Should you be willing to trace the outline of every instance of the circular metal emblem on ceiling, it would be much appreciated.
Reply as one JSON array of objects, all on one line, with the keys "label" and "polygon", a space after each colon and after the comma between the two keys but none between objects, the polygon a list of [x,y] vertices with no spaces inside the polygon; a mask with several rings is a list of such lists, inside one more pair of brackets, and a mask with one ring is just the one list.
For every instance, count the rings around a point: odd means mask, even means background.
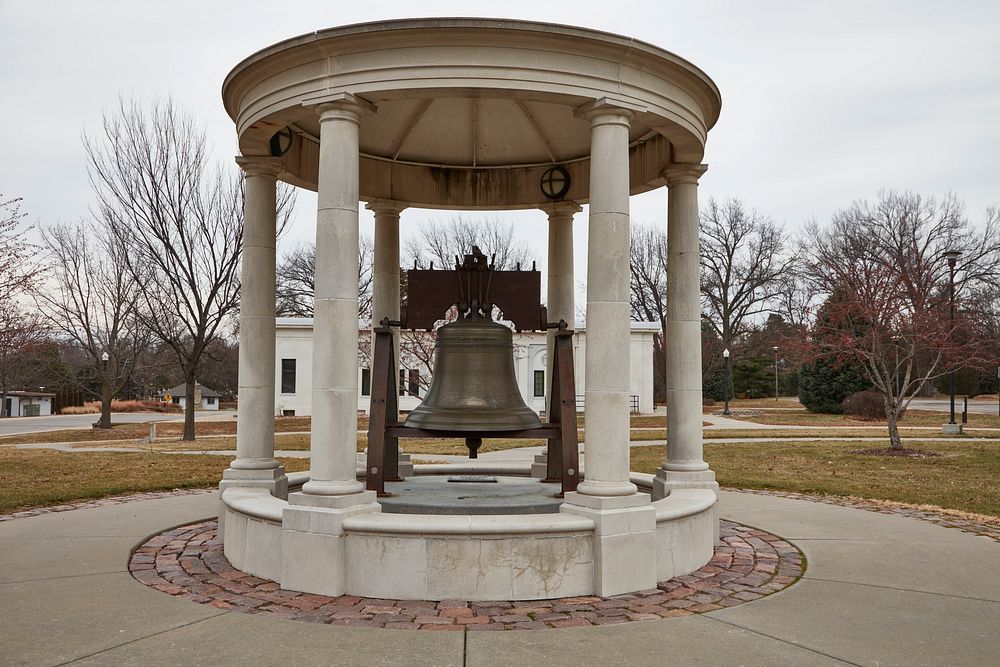
[{"label": "circular metal emblem on ceiling", "polygon": [[540,182],[541,191],[547,199],[557,200],[563,198],[569,190],[571,184],[569,172],[562,165],[555,165],[546,171],[542,176]]},{"label": "circular metal emblem on ceiling", "polygon": [[275,157],[279,157],[283,155],[290,149],[292,142],[292,133],[290,127],[285,127],[274,134],[269,141],[269,147],[271,155]]}]

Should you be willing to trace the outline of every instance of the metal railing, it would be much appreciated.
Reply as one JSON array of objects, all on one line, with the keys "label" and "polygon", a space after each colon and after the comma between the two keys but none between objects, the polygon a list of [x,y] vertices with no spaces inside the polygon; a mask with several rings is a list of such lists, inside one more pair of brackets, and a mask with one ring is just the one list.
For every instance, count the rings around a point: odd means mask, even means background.
[{"label": "metal railing", "polygon": [[[629,395],[630,403],[630,412],[635,414],[639,413],[639,395]],[[585,395],[576,395],[576,408],[577,412],[585,412]]]}]

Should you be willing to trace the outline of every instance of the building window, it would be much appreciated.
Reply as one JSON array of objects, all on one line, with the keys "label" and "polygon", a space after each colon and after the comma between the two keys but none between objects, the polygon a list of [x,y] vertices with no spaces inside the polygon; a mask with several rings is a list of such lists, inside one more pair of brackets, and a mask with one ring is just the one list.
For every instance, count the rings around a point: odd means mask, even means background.
[{"label": "building window", "polygon": [[206,397],[207,406],[208,405],[214,405],[216,399],[213,397]]},{"label": "building window", "polygon": [[544,376],[544,370],[535,370],[533,376],[534,385],[533,394],[534,397],[545,397]]},{"label": "building window", "polygon": [[367,368],[363,368],[361,374],[361,394],[364,396],[371,396],[371,371]]},{"label": "building window", "polygon": [[296,393],[296,359],[281,359],[281,394],[292,394]]},{"label": "building window", "polygon": [[408,373],[408,390],[410,396],[419,397],[420,394],[419,389],[419,371],[411,368]]},{"label": "building window", "polygon": [[286,409],[282,410],[282,416],[285,417],[294,417],[295,415],[295,411],[294,409],[288,410],[290,409]]}]

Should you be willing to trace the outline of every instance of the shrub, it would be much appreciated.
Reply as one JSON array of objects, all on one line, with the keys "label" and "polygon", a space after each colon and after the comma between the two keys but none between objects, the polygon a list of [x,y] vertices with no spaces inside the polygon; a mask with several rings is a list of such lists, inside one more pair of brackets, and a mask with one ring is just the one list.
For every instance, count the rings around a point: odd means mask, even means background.
[{"label": "shrub", "polygon": [[817,413],[838,414],[843,413],[843,401],[853,393],[870,389],[870,384],[859,368],[845,364],[838,365],[830,360],[820,359],[814,362],[804,364],[799,371],[798,393],[801,403],[811,412]]},{"label": "shrub", "polygon": [[[167,402],[131,400],[113,400],[111,404],[111,412],[157,412],[161,413],[174,412],[181,412],[180,405]],[[77,407],[67,407],[62,409],[61,414],[100,414],[102,405],[97,401],[92,401]]]},{"label": "shrub", "polygon": [[64,407],[60,410],[60,414],[69,415],[92,414],[96,414],[100,413],[99,405],[92,403],[81,406],[68,406]]},{"label": "shrub", "polygon": [[870,391],[860,391],[852,394],[845,399],[842,404],[843,412],[850,417],[861,420],[874,421],[880,420],[886,418],[884,399],[881,394]]}]

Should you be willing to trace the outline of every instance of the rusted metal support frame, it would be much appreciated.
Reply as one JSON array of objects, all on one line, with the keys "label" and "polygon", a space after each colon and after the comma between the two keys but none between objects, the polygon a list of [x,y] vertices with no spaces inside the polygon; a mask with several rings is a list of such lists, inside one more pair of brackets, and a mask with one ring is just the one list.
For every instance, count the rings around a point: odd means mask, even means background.
[{"label": "rusted metal support frame", "polygon": [[380,498],[389,495],[385,490],[385,481],[399,481],[398,470],[398,437],[389,432],[388,425],[398,420],[398,401],[394,368],[392,329],[386,326],[375,327],[375,344],[372,374],[371,403],[369,416],[368,442],[365,473],[366,489],[375,491]]},{"label": "rusted metal support frame", "polygon": [[554,372],[551,380],[550,399],[549,403],[551,414],[549,421],[559,425],[558,437],[549,439],[547,451],[547,472],[546,481],[561,481],[562,492],[575,491],[579,482],[579,461],[575,381],[572,347],[573,331],[562,327],[555,334],[553,349],[554,357],[552,367]]}]

